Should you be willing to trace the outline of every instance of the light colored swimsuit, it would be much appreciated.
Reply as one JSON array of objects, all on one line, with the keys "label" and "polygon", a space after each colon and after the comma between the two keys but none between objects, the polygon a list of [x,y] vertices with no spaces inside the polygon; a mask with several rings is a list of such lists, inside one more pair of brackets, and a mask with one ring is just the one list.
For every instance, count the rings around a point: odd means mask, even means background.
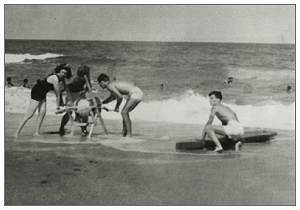
[{"label": "light colored swimsuit", "polygon": [[143,96],[143,93],[140,88],[136,87],[134,88],[130,91],[129,96],[130,98],[138,100],[142,100]]},{"label": "light colored swimsuit", "polygon": [[236,136],[240,136],[244,134],[244,129],[240,122],[239,122],[235,120],[230,120],[226,126],[223,126],[224,129],[227,136],[228,135],[229,137]]}]

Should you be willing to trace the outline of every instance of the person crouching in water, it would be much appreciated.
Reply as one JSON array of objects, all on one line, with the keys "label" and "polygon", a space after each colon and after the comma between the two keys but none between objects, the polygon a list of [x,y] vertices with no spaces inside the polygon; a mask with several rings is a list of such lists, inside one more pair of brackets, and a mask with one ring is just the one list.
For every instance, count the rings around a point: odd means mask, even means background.
[{"label": "person crouching in water", "polygon": [[66,64],[60,64],[55,68],[54,72],[42,80],[38,80],[31,90],[31,98],[29,106],[25,115],[22,121],[18,127],[14,137],[18,137],[22,129],[25,125],[29,119],[31,119],[37,109],[38,109],[37,123],[36,128],[34,135],[40,135],[40,129],[46,113],[46,96],[49,91],[54,91],[56,96],[56,109],[59,110],[61,105],[60,88],[60,83],[64,78],[68,78],[72,76],[71,72],[71,68]]},{"label": "person crouching in water", "polygon": [[[65,90],[67,91],[67,95],[66,102],[67,106],[74,106],[76,102],[77,102],[82,99],[86,99],[85,94],[87,91],[87,84],[85,83],[88,82],[90,86],[91,85],[90,78],[90,69],[87,65],[83,65],[78,68],[77,72],[77,76],[65,81]],[[63,117],[61,121],[61,125],[59,129],[59,134],[64,136],[65,132],[65,126],[68,122],[70,118],[70,114],[68,111]],[[80,119],[79,121],[84,123],[88,121],[88,116],[78,116],[75,118]],[[88,134],[87,130],[87,126],[81,126],[82,134],[84,136]],[[86,81],[85,76],[86,76],[87,80],[88,81]]]},{"label": "person crouching in water", "polygon": [[117,112],[119,111],[119,107],[123,99],[123,95],[127,95],[127,100],[121,112],[122,117],[123,121],[123,128],[122,133],[124,137],[127,136],[132,137],[132,126],[131,121],[129,116],[129,112],[130,112],[142,101],[143,93],[140,88],[132,84],[127,82],[115,81],[110,81],[110,78],[105,74],[100,74],[97,80],[101,88],[106,89],[112,94],[108,97],[108,98],[101,102],[105,104],[112,102],[110,101],[117,100],[117,102],[114,111]]},{"label": "person crouching in water", "polygon": [[[203,130],[202,135],[202,140],[205,140],[206,133],[216,145],[215,152],[222,152],[223,148],[219,140],[216,135],[217,134],[224,135],[234,139],[239,136],[243,135],[244,133],[244,129],[240,122],[239,121],[236,114],[233,110],[226,106],[221,103],[222,99],[222,93],[219,91],[213,91],[209,93],[209,100],[210,104],[212,107],[210,115],[208,120]],[[222,123],[222,125],[212,125],[215,115]],[[235,147],[236,151],[238,151],[241,145],[241,141],[237,141],[239,142],[236,142]]]}]

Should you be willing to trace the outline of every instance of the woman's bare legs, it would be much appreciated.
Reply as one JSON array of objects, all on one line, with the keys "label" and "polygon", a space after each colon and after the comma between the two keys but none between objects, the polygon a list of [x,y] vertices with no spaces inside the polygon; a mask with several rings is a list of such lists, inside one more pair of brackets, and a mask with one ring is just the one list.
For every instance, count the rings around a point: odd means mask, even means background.
[{"label": "woman's bare legs", "polygon": [[29,106],[25,115],[23,119],[19,125],[17,130],[15,134],[14,133],[14,137],[17,138],[19,135],[21,131],[29,119],[31,119],[34,114],[36,110],[39,106],[40,102],[38,101],[34,101],[36,100],[31,99]]},{"label": "woman's bare legs", "polygon": [[39,136],[40,134],[40,129],[46,113],[46,100],[44,100],[39,104],[38,108],[38,112],[37,121],[36,130],[34,134],[34,136]]}]

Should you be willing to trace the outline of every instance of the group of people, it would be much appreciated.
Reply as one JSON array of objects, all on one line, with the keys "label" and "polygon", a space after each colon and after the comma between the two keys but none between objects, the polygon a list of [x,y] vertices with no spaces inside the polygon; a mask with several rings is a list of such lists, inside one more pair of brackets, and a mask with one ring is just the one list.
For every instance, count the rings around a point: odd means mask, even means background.
[{"label": "group of people", "polygon": [[[86,98],[89,92],[88,87],[91,87],[90,72],[90,68],[85,65],[79,67],[75,76],[72,75],[71,67],[67,64],[61,64],[56,67],[52,73],[45,78],[37,81],[31,91],[31,100],[27,111],[23,119],[19,125],[14,136],[18,137],[22,129],[29,119],[31,118],[38,109],[37,123],[34,135],[40,135],[40,129],[46,113],[46,96],[49,91],[54,91],[56,98],[56,109],[61,110],[63,105],[70,106],[74,106],[77,100]],[[215,134],[225,135],[234,138],[244,134],[244,129],[233,110],[222,104],[222,93],[219,91],[213,91],[209,93],[209,98],[212,108],[207,122],[203,130],[201,140],[205,141],[206,135],[216,144],[215,152],[221,152],[223,149],[221,143]],[[123,96],[127,96],[127,100],[121,112],[123,126],[122,135],[130,137],[132,136],[132,127],[129,113],[142,101],[143,93],[140,88],[128,82],[115,80],[110,80],[109,76],[105,74],[100,74],[97,79],[98,83],[100,87],[109,91],[111,96],[98,103],[106,104],[116,100],[114,111],[119,113],[119,108],[123,100]],[[67,112],[62,118],[59,130],[60,135],[65,135],[65,127],[69,120],[70,116]],[[215,115],[222,123],[222,125],[212,125]],[[83,134],[87,134],[87,129],[85,125],[81,127]],[[63,102],[62,94],[64,91],[68,94]],[[236,142],[236,150],[238,150],[242,142]]]},{"label": "group of people", "polygon": [[[12,82],[12,78],[11,77],[7,77],[6,80],[6,87],[14,87],[15,86]],[[26,77],[23,81],[22,85],[20,86],[26,88],[30,88],[30,85],[27,83],[29,82],[27,78]]]},{"label": "group of people", "polygon": [[[89,87],[91,87],[90,72],[90,68],[84,64],[78,68],[76,76],[73,77],[71,67],[67,64],[61,64],[56,67],[52,73],[45,78],[37,81],[37,82],[33,87],[31,91],[31,100],[27,111],[23,119],[19,125],[14,136],[17,138],[28,120],[31,119],[35,112],[38,110],[37,123],[34,135],[40,135],[40,129],[46,113],[46,96],[49,91],[54,91],[56,98],[56,110],[58,111],[63,108],[64,105],[69,106],[74,106],[76,101],[88,97],[89,93]],[[138,87],[128,82],[117,81],[115,80],[111,81],[109,77],[105,74],[100,74],[97,79],[99,84],[103,89],[107,89],[110,93],[110,97],[98,103],[105,104],[112,102],[113,100],[117,100],[117,102],[114,111],[118,113],[124,95],[128,96],[126,102],[121,112],[123,123],[123,136],[132,137],[132,128],[129,113],[142,101],[143,93]],[[64,128],[71,116],[67,113],[63,116],[59,130],[60,135],[64,135],[65,131]],[[65,91],[67,94],[65,101],[63,101],[62,93]],[[86,126],[81,127],[83,134],[87,133]],[[89,118],[85,116],[86,120]]]}]

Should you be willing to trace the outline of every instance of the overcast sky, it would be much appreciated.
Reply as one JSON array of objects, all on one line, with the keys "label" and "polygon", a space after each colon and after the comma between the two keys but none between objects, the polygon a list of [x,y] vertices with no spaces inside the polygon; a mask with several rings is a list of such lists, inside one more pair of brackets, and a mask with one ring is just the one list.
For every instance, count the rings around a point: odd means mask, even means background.
[{"label": "overcast sky", "polygon": [[246,42],[269,43],[295,43],[295,7],[287,5],[241,5],[237,6],[229,5],[190,5],[188,6],[176,5],[86,5],[5,5],[5,39],[48,39],[71,40],[117,40],[140,41],[168,41],[211,42]]}]

